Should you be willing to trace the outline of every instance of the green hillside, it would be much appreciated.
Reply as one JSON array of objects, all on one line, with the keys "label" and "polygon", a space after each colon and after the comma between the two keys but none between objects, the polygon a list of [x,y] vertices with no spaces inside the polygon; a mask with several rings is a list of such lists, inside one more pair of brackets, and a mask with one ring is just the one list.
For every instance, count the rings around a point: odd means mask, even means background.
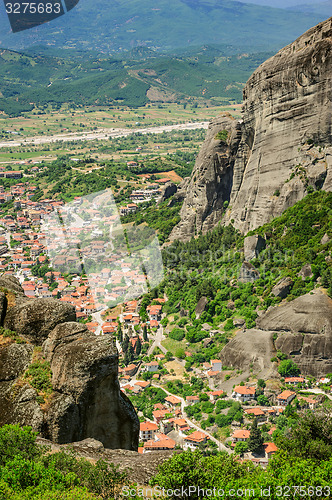
[{"label": "green hillside", "polygon": [[55,56],[53,51],[44,50],[37,56],[35,52],[22,54],[14,51],[4,50],[0,53],[0,109],[11,116],[30,110],[35,106],[42,107],[50,104],[56,107],[64,103],[72,103],[78,105],[101,105],[122,104],[133,107],[145,105],[149,100],[148,90],[153,89],[153,100],[186,102],[190,99],[203,99],[205,103],[211,99],[227,101],[231,99],[241,102],[242,96],[242,87],[254,69],[271,54],[267,53],[233,55],[229,56],[221,49],[206,46],[187,55],[174,56],[170,55],[160,56],[154,52],[140,53],[136,59],[108,57],[92,54],[87,55],[75,52],[66,53],[62,51],[60,56]]},{"label": "green hillside", "polygon": [[[239,283],[237,279],[243,260],[243,237],[231,226],[225,227],[219,226],[209,233],[187,242],[175,241],[163,251],[164,264],[166,269],[166,278],[158,293],[165,291],[168,297],[167,310],[172,315],[181,309],[188,310],[191,317],[199,299],[204,296],[209,298],[209,306],[199,320],[193,320],[194,331],[198,334],[204,322],[209,322],[215,327],[225,321],[232,327],[232,318],[240,317],[245,319],[247,328],[254,327],[258,308],[266,309],[271,305],[276,304],[282,300],[271,295],[272,287],[283,277],[288,276],[292,278],[294,284],[287,300],[291,300],[310,291],[319,284],[327,289],[332,297],[332,262],[327,258],[332,249],[332,194],[320,191],[311,194],[284,212],[280,217],[248,234],[261,234],[266,240],[266,247],[252,263],[261,276],[253,283]],[[303,280],[298,273],[305,264],[311,264],[312,277]],[[320,242],[326,233],[331,239],[325,243]],[[234,302],[234,308],[230,309],[226,306],[230,300]],[[157,215],[155,215],[154,227],[158,230]]]}]

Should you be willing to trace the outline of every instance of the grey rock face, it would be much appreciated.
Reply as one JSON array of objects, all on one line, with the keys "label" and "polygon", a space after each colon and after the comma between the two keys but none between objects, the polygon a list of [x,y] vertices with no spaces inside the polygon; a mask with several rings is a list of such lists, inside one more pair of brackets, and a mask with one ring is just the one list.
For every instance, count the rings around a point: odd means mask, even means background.
[{"label": "grey rock face", "polygon": [[[70,453],[72,449],[79,458],[85,458],[92,461],[96,461],[101,459],[117,466],[121,472],[126,472],[130,481],[140,485],[149,484],[150,478],[156,474],[158,466],[173,455],[174,450],[154,451],[140,455],[137,451],[132,451],[120,449],[109,449],[100,442],[93,439],[85,439],[82,441],[74,442],[69,445],[63,445],[55,444],[45,439],[37,437],[37,444],[44,446],[50,446],[52,452],[64,451]],[[179,449],[174,453],[180,453]]]},{"label": "grey rock face", "polygon": [[169,182],[164,186],[160,200],[160,203],[166,200],[172,196],[177,192],[177,187],[174,183],[170,182]]},{"label": "grey rock face", "polygon": [[319,290],[312,294],[307,294],[279,307],[275,307],[257,320],[259,327],[265,330],[273,330],[278,333],[278,337],[275,342],[275,347],[293,358],[300,368],[303,374],[317,377],[331,372],[332,368],[332,360],[331,356],[332,348],[332,300]]},{"label": "grey rock face", "polygon": [[[198,155],[193,172],[190,179],[182,188],[185,193],[185,200],[180,212],[181,218],[179,225],[174,228],[171,234],[171,239],[189,239],[201,231],[204,233],[211,229],[221,220],[226,206],[230,199],[235,156],[240,139],[240,126],[236,120],[229,115],[226,114],[215,119],[210,123],[204,143]],[[220,139],[217,134],[224,131],[223,137],[227,136],[226,140]]]},{"label": "grey rock face", "polygon": [[317,292],[311,294],[309,293],[281,306],[273,308],[258,319],[257,324],[261,329],[268,330],[297,332],[304,333],[332,335],[332,300],[326,294]]},{"label": "grey rock face", "polygon": [[33,346],[26,344],[21,344],[10,343],[3,345],[0,349],[0,381],[6,381],[13,380],[19,377],[22,372],[28,367],[31,362],[32,354],[33,350]]},{"label": "grey rock face", "polygon": [[240,270],[238,279],[239,281],[244,283],[253,282],[259,279],[259,273],[252,264],[248,262],[244,262],[241,267]]},{"label": "grey rock face", "polygon": [[[226,226],[233,221],[234,226],[244,233],[266,223],[306,196],[308,185],[328,191],[332,191],[332,105],[331,101],[332,87],[331,71],[332,63],[332,17],[311,29],[262,64],[249,79],[244,89],[243,119],[240,123],[222,118],[212,121],[204,144],[201,149],[186,192],[186,196],[181,212],[181,221],[171,234],[171,239],[189,239],[200,231],[205,232],[215,226],[221,219]],[[224,129],[230,132],[227,146],[217,143],[214,139],[218,131]],[[224,201],[230,202],[226,209]]]},{"label": "grey rock face", "polygon": [[0,288],[3,288],[20,294],[24,294],[24,290],[20,284],[19,280],[15,277],[11,275],[2,275],[0,278]]},{"label": "grey rock face", "polygon": [[120,391],[117,377],[118,373],[118,354],[113,339],[108,336],[97,337],[89,332],[85,326],[74,323],[63,323],[55,328],[51,333],[43,346],[45,358],[51,363],[52,377],[52,385],[57,395],[51,400],[48,421],[48,431],[52,440],[61,443],[76,441],[89,437],[99,440],[108,448],[137,449],[138,441],[139,422],[135,412],[129,400]]},{"label": "grey rock face", "polygon": [[[44,437],[59,443],[67,443],[88,438],[92,438],[102,442],[107,448],[118,448],[136,451],[138,446],[139,421],[131,402],[120,390],[118,379],[118,353],[111,336],[97,337],[89,332],[85,325],[68,320],[75,318],[74,307],[55,300],[45,299],[27,299],[18,289],[11,291],[6,287],[0,297],[4,305],[4,325],[29,340],[26,344],[17,344],[10,338],[1,337],[0,350],[0,425],[15,423],[22,425],[30,425]],[[42,362],[49,361],[52,375],[52,393],[45,397],[47,401],[41,405],[39,396],[43,394],[33,388],[25,374],[32,362],[38,359]]]},{"label": "grey rock face", "polygon": [[307,278],[311,278],[313,275],[312,271],[311,266],[310,264],[305,264],[302,268],[299,273],[299,277],[300,275],[303,281],[304,280]]},{"label": "grey rock face", "polygon": [[325,233],[320,242],[321,245],[323,245],[329,242],[330,240],[329,236]]},{"label": "grey rock face", "polygon": [[247,236],[244,240],[244,255],[245,261],[249,261],[258,257],[259,253],[265,248],[265,240],[259,235],[253,235],[251,236]]},{"label": "grey rock face", "polygon": [[[272,308],[257,319],[257,329],[242,331],[229,341],[222,351],[221,356],[223,364],[232,366],[239,369],[247,370],[251,362],[255,372],[265,376],[274,371],[269,360],[276,355],[276,350],[280,350],[292,358],[299,367],[303,375],[318,377],[332,372],[332,300],[319,290],[312,294],[307,294],[292,301]],[[275,343],[272,339],[277,336]]]},{"label": "grey rock face", "polygon": [[26,298],[18,304],[8,308],[4,324],[5,328],[15,331],[36,345],[41,345],[42,343],[57,324],[69,321],[76,321],[76,316],[75,309],[72,305],[52,299],[30,299]]},{"label": "grey rock face", "polygon": [[276,297],[285,298],[289,293],[294,283],[292,279],[289,277],[285,277],[280,280],[272,289],[271,293]]},{"label": "grey rock face", "polygon": [[251,329],[244,331],[240,331],[235,337],[231,339],[223,349],[220,356],[223,364],[227,366],[231,366],[249,373],[250,367],[252,367],[255,373],[259,373],[266,378],[276,374],[270,360],[276,352],[273,343],[273,332],[256,329]]},{"label": "grey rock face", "polygon": [[195,311],[196,319],[199,319],[202,314],[205,310],[208,303],[208,301],[206,297],[201,297],[198,302],[196,306]]}]

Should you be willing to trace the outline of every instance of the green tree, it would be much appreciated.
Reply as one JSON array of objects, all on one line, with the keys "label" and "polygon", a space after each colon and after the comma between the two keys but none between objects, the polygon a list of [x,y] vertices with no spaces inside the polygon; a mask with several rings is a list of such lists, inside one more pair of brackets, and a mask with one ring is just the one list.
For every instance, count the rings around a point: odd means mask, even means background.
[{"label": "green tree", "polygon": [[300,370],[296,363],[289,359],[280,362],[280,364],[278,368],[278,372],[282,377],[295,376],[299,374]]},{"label": "green tree", "polygon": [[248,446],[247,442],[241,441],[240,441],[235,444],[234,450],[236,454],[242,455],[248,451]]},{"label": "green tree", "polygon": [[42,451],[41,447],[36,445],[36,440],[37,432],[34,432],[31,427],[26,426],[22,428],[18,425],[5,425],[0,428],[0,466],[17,456],[19,456],[23,459],[31,460],[40,457]]},{"label": "green tree", "polygon": [[270,403],[268,398],[264,395],[260,395],[257,397],[257,401],[259,405],[264,406],[270,406]]},{"label": "green tree", "polygon": [[129,345],[129,339],[128,335],[125,334],[123,339],[122,346],[123,353],[126,353],[128,349]]},{"label": "green tree", "polygon": [[264,379],[258,379],[257,384],[257,386],[264,389],[266,387],[266,383],[265,383]]},{"label": "green tree", "polygon": [[121,345],[123,342],[123,334],[121,324],[120,322],[118,325],[117,333],[118,339]]},{"label": "green tree", "polygon": [[260,430],[258,427],[257,423],[257,419],[255,418],[251,427],[250,431],[250,435],[247,444],[248,442],[248,449],[253,453],[258,453],[262,450],[263,442],[263,438]]},{"label": "green tree", "polygon": [[142,345],[139,337],[137,338],[136,347],[136,356],[138,357],[140,355],[142,347]]},{"label": "green tree", "polygon": [[143,339],[146,343],[148,340],[147,328],[145,324],[143,327]]},{"label": "green tree", "polygon": [[173,354],[169,351],[167,351],[165,355],[166,361],[170,361],[173,357]]},{"label": "green tree", "polygon": [[281,436],[277,441],[277,445],[283,450],[287,451],[287,454],[294,457],[321,461],[332,459],[332,443],[331,439],[332,433],[331,407],[328,407],[315,413],[307,412],[289,429],[287,433]]}]

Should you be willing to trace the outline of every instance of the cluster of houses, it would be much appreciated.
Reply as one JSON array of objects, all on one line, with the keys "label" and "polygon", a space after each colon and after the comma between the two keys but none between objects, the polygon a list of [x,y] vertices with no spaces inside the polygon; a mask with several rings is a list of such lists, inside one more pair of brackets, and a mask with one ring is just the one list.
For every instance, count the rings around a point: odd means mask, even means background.
[{"label": "cluster of houses", "polygon": [[[210,437],[205,433],[192,427],[192,424],[185,419],[182,414],[181,403],[181,399],[173,395],[168,395],[165,399],[164,403],[155,403],[153,413],[153,420],[146,420],[140,423],[140,430],[139,435],[142,445],[139,449],[140,454],[155,450],[173,450],[177,445],[184,449],[189,449],[194,450],[202,444],[206,444]],[[149,386],[149,382],[145,382],[145,387]],[[141,383],[138,380],[135,384]]]},{"label": "cluster of houses", "polygon": [[[92,314],[100,310],[105,310],[110,303],[124,303],[125,314],[120,319],[125,325],[134,327],[140,323],[137,307],[137,301],[129,301],[125,298],[133,292],[138,296],[145,286],[146,280],[142,269],[136,265],[136,261],[119,251],[106,254],[109,241],[101,238],[99,222],[110,225],[119,220],[117,214],[110,214],[100,219],[98,215],[100,211],[91,207],[82,223],[70,228],[72,248],[61,248],[64,237],[57,226],[53,227],[44,225],[45,218],[52,218],[55,211],[63,207],[64,202],[46,199],[35,202],[30,200],[37,188],[27,183],[18,183],[11,187],[9,193],[5,193],[4,189],[0,186],[0,197],[13,198],[15,212],[0,217],[0,271],[4,273],[15,274],[21,281],[25,294],[29,297],[56,298],[75,306],[77,319],[87,321]],[[80,262],[77,248],[82,242],[80,237],[94,232],[93,236],[84,249],[86,258],[96,257],[99,264],[99,272],[88,272],[88,278],[82,278],[79,268],[75,273],[75,266]],[[107,317],[100,329],[97,322],[91,321],[86,324],[92,332],[114,333],[118,325],[116,317]],[[162,304],[152,308],[148,323],[152,322],[152,327],[158,327],[160,319]],[[40,275],[38,271],[42,266],[51,266],[57,270]],[[72,204],[74,208],[82,205],[82,199],[77,196]],[[70,280],[64,278],[70,266],[74,267]],[[50,263],[48,252],[56,254]],[[75,217],[75,212],[67,216]]]},{"label": "cluster of houses", "polygon": [[[138,204],[148,201],[154,200],[158,200],[162,193],[162,191],[159,186],[165,184],[171,180],[165,177],[164,179],[158,179],[154,184],[149,184],[143,188],[137,189],[133,191],[130,195],[130,202],[126,205],[120,207],[120,215],[124,216],[134,212],[138,209]],[[128,162],[127,165],[133,163],[137,166],[135,162]]]}]

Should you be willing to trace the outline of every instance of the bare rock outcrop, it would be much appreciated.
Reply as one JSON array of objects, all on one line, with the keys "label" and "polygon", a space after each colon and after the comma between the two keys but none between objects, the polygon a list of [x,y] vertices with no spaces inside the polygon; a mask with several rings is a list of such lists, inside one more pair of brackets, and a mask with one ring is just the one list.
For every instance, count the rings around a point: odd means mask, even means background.
[{"label": "bare rock outcrop", "polygon": [[112,337],[108,336],[97,337],[88,331],[86,327],[77,323],[72,322],[59,324],[51,333],[43,346],[45,359],[50,362],[52,373],[52,385],[56,394],[50,402],[48,429],[51,439],[56,442],[62,443],[76,441],[89,437],[93,437],[109,448],[137,449],[139,425],[135,412],[126,396],[120,391],[117,378],[118,374],[118,354]]},{"label": "bare rock outcrop", "polygon": [[318,290],[317,291],[299,297],[292,301],[273,308],[257,319],[257,323],[258,327],[265,330],[284,331],[314,334],[322,334],[328,336],[332,336],[332,300],[326,295]]},{"label": "bare rock outcrop", "polygon": [[[136,413],[130,401],[120,390],[118,379],[118,353],[111,336],[96,336],[89,332],[85,325],[75,322],[75,311],[71,306],[55,300],[45,299],[29,299],[20,292],[18,282],[6,277],[7,283],[2,288],[5,315],[1,324],[15,332],[6,337],[0,336],[0,425],[8,423],[18,423],[22,425],[30,425],[44,437],[59,443],[67,443],[92,438],[102,442],[107,448],[121,448],[129,450],[137,450],[138,443],[139,423]],[[41,367],[50,376],[48,390],[40,387],[33,382],[33,374],[29,370],[33,362]]]},{"label": "bare rock outcrop", "polygon": [[259,235],[250,235],[252,236],[247,236],[244,240],[244,255],[245,261],[249,261],[258,257],[259,253],[265,248],[266,243],[264,239]]},{"label": "bare rock outcrop", "polygon": [[259,273],[251,263],[249,262],[244,261],[240,269],[239,274],[238,280],[241,282],[246,283],[253,282],[259,279]]},{"label": "bare rock outcrop", "polygon": [[[332,57],[332,17],[312,28],[261,65],[249,79],[244,89],[243,119],[238,122],[225,117],[212,120],[186,191],[186,196],[181,212],[181,220],[171,234],[171,239],[189,239],[200,231],[205,232],[213,227],[222,219],[224,224],[233,223],[235,227],[244,233],[269,221],[306,196],[308,187],[332,191],[332,81],[331,77]],[[218,143],[215,137],[224,129],[229,131],[227,144]]]},{"label": "bare rock outcrop", "polygon": [[36,345],[40,345],[41,342],[46,339],[48,335],[57,324],[76,320],[76,315],[74,306],[54,299],[42,299],[38,298],[34,299],[27,298],[20,301],[12,307],[8,308],[4,323],[5,328],[11,329],[22,335],[28,340]]},{"label": "bare rock outcrop", "polygon": [[177,192],[177,185],[171,182],[167,182],[163,189],[162,188],[162,193],[160,198],[159,203],[161,203],[166,200],[172,196]]},{"label": "bare rock outcrop", "polygon": [[316,291],[297,298],[292,301],[272,308],[257,319],[256,329],[239,332],[225,347],[220,354],[223,364],[233,366],[238,369],[247,370],[251,362],[256,373],[259,369],[262,375],[273,368],[269,360],[275,356],[276,350],[279,350],[294,360],[299,367],[302,374],[317,377],[332,372],[332,300],[320,290]]},{"label": "bare rock outcrop", "polygon": [[294,283],[292,279],[289,277],[285,277],[280,280],[277,283],[272,289],[271,292],[275,297],[279,297],[282,299],[286,297],[289,293]]},{"label": "bare rock outcrop", "polygon": [[270,360],[276,353],[273,342],[273,332],[256,329],[251,329],[247,330],[242,330],[237,333],[235,337],[228,342],[221,352],[221,359],[223,365],[243,370],[248,375],[251,367],[255,374],[259,374],[262,378],[268,378],[276,374]]},{"label": "bare rock outcrop", "polygon": [[188,239],[202,231],[206,232],[211,229],[220,221],[231,194],[231,186],[235,157],[241,136],[240,127],[236,120],[228,114],[224,114],[212,121],[209,126],[205,140],[198,155],[190,180],[186,181],[182,187],[182,192],[185,191],[185,199],[180,213],[182,221],[172,230],[171,239]]},{"label": "bare rock outcrop", "polygon": [[[144,454],[140,454],[136,451],[120,449],[109,449],[103,445],[100,441],[90,438],[80,441],[71,443],[68,445],[59,445],[42,438],[37,438],[37,444],[50,447],[52,453],[63,451],[69,453],[73,451],[78,458],[85,458],[92,462],[96,462],[100,459],[113,464],[118,467],[120,472],[125,472],[131,482],[138,483],[139,485],[148,484],[152,476],[156,474],[158,466],[168,459],[174,454],[174,450],[154,451]],[[175,453],[180,453],[182,450],[176,450]]]}]

